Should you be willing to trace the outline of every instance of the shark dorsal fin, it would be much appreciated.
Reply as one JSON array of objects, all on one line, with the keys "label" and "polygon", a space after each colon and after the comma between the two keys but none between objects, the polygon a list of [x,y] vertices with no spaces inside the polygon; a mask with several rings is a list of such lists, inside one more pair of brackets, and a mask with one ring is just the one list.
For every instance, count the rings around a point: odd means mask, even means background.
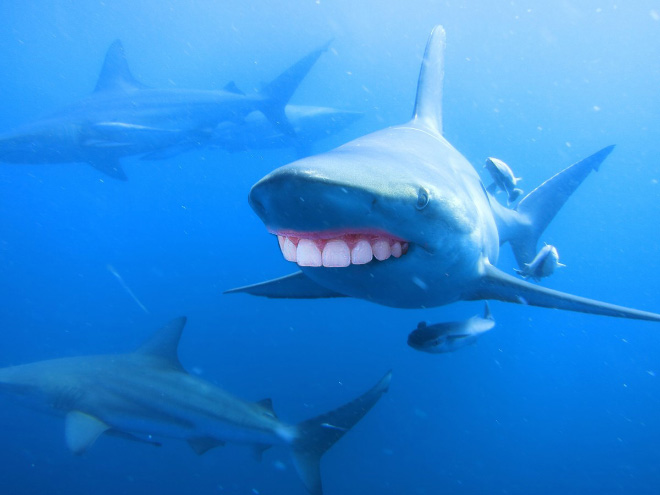
[{"label": "shark dorsal fin", "polygon": [[96,92],[111,91],[128,91],[148,88],[136,80],[131,73],[127,63],[123,46],[120,40],[115,40],[111,45],[106,53],[105,60],[94,91]]},{"label": "shark dorsal fin", "polygon": [[426,46],[419,77],[413,120],[442,135],[442,101],[444,70],[444,53],[446,42],[446,35],[443,27],[439,25],[433,29]]},{"label": "shark dorsal fin", "polygon": [[182,368],[178,358],[178,345],[182,332],[187,320],[185,316],[183,317],[175,318],[155,333],[140,346],[135,352],[139,354],[161,357],[177,368]]}]

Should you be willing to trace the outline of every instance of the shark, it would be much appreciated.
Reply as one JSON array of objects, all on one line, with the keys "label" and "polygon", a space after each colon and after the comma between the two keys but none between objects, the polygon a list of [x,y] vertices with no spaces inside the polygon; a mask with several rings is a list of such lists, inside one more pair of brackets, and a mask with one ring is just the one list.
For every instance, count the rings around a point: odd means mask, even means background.
[{"label": "shark", "polygon": [[119,159],[127,156],[156,154],[167,148],[185,149],[204,144],[212,137],[214,129],[223,122],[239,122],[254,111],[260,111],[266,120],[283,134],[292,138],[296,134],[287,118],[285,108],[292,95],[328,45],[312,51],[290,67],[256,93],[250,94],[229,90],[158,89],[149,87],[136,80],[129,68],[121,41],[116,40],[108,49],[96,86],[92,94],[58,111],[0,135],[0,162],[30,164],[85,162],[114,179],[127,180]]},{"label": "shark", "polygon": [[202,454],[213,448],[232,442],[252,445],[257,456],[272,445],[284,445],[290,449],[296,469],[308,491],[314,495],[322,495],[320,460],[324,453],[359,421],[378,401],[389,388],[391,372],[386,373],[376,385],[357,398],[334,410],[294,425],[282,422],[274,412],[271,399],[254,402],[245,401],[184,370],[177,356],[178,343],[187,320],[183,316],[169,322],[134,351],[126,354],[71,357],[43,361],[0,369],[0,392],[13,396],[26,406],[64,416],[66,444],[76,454],[84,453],[103,433],[160,446],[156,438],[184,439],[197,454]]},{"label": "shark", "polygon": [[275,298],[308,298],[353,297],[396,308],[432,308],[460,301],[493,300],[609,316],[660,322],[660,314],[620,306],[542,287],[514,277],[496,267],[501,245],[508,242],[521,269],[534,258],[541,234],[575,190],[610,154],[615,146],[608,146],[568,167],[538,186],[511,208],[501,205],[487,190],[474,166],[443,136],[442,99],[446,37],[443,26],[436,26],[429,37],[421,66],[412,120],[356,139],[328,152],[311,156],[276,169],[257,182],[249,191],[249,204],[277,240],[285,259],[299,265],[299,271],[279,278],[226,291]]}]

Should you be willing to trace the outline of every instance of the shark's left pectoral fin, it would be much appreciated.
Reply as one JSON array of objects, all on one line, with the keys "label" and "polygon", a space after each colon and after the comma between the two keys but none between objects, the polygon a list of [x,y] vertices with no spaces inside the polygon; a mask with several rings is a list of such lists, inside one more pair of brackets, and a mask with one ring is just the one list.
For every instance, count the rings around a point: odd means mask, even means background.
[{"label": "shark's left pectoral fin", "polygon": [[188,443],[197,455],[202,455],[211,449],[225,445],[225,442],[213,438],[207,437],[196,438],[188,439]]},{"label": "shark's left pectoral fin", "polygon": [[245,286],[228,290],[223,293],[247,293],[253,295],[271,298],[283,298],[304,299],[346,297],[342,294],[335,292],[320,285],[310,279],[301,271],[293,274],[252,285]]},{"label": "shark's left pectoral fin", "polygon": [[81,454],[94,443],[99,436],[111,428],[102,421],[95,417],[79,411],[70,411],[65,418],[65,436],[68,447],[75,454]]},{"label": "shark's left pectoral fin", "polygon": [[543,307],[616,317],[660,322],[660,314],[643,311],[607,303],[578,296],[561,292],[535,285],[507,274],[496,268],[487,262],[483,264],[483,275],[478,284],[464,299],[469,300],[491,299]]},{"label": "shark's left pectoral fin", "polygon": [[89,164],[96,169],[113,178],[119,180],[126,181],[127,177],[122,168],[118,158],[100,158],[102,159],[92,160],[88,161]]}]

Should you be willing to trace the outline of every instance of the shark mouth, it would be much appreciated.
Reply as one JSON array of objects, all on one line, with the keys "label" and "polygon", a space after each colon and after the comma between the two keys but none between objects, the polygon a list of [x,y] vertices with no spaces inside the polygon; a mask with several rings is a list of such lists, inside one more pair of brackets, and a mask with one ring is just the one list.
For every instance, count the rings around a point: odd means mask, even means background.
[{"label": "shark mouth", "polygon": [[356,233],[339,235],[328,238],[323,238],[309,234],[304,235],[276,233],[280,248],[284,257],[288,261],[296,263],[300,266],[321,267],[346,267],[352,264],[359,265],[371,262],[374,258],[379,261],[384,261],[391,257],[398,258],[407,253],[409,247],[409,243],[385,234],[374,234]]}]

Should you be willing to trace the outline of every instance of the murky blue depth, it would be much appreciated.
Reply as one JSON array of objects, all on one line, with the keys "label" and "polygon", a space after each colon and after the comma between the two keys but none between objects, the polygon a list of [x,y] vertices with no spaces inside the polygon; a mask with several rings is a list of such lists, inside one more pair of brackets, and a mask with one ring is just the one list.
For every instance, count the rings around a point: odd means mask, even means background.
[{"label": "murky blue depth", "polygon": [[[372,411],[322,459],[325,494],[585,494],[651,494],[660,492],[660,325],[491,302],[497,326],[472,346],[444,355],[420,354],[405,344],[418,322],[468,318],[484,306],[476,302],[426,310],[389,309],[358,300],[270,300],[241,295],[222,295],[222,290],[294,272],[246,201],[250,186],[269,171],[297,158],[295,149],[232,152],[201,148],[156,161],[122,159],[128,182],[114,180],[85,164],[0,164],[0,367],[65,356],[129,351],[172,317],[189,316],[179,353],[185,368],[249,401],[271,397],[279,417],[292,423],[325,411],[359,395],[391,367],[394,372],[391,390]],[[444,119],[445,137],[485,175],[482,164],[491,155],[513,166],[526,192],[568,165],[608,145],[618,145],[599,172],[588,178],[540,239],[556,246],[566,267],[542,283],[551,288],[652,311],[659,311],[660,115],[660,6],[655,2],[452,2],[248,1],[240,3],[172,1],[70,2],[65,0],[0,4],[0,132],[5,132],[91,94],[108,46],[121,38],[134,77],[151,87],[218,89],[230,81],[250,93],[311,50],[332,39],[331,44],[294,95],[291,102],[364,112],[364,118],[311,148],[316,153],[410,117],[421,58],[431,27],[442,23],[447,31]],[[171,440],[159,448],[104,436],[83,456],[72,456],[65,447],[62,420],[21,407],[0,397],[0,492],[8,494],[305,494],[285,448],[272,448],[258,464],[247,448],[229,445],[198,457],[185,443]],[[514,259],[505,245],[498,266],[512,274]]]}]

